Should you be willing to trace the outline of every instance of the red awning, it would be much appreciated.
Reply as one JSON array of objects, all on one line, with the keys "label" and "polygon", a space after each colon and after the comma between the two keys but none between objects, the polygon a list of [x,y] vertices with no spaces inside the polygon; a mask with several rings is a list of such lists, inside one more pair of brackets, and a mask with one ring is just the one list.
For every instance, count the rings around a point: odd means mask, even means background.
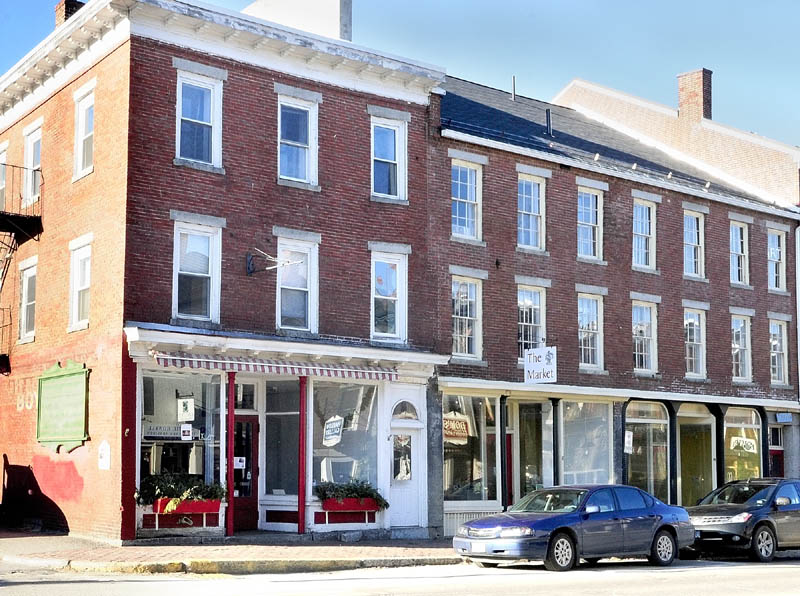
[{"label": "red awning", "polygon": [[320,364],[305,362],[292,362],[280,360],[261,359],[235,356],[194,354],[183,352],[154,352],[153,354],[158,364],[165,367],[186,368],[238,372],[247,372],[280,375],[328,377],[372,380],[379,381],[396,381],[398,377],[396,369],[373,366],[355,366],[343,364]]}]

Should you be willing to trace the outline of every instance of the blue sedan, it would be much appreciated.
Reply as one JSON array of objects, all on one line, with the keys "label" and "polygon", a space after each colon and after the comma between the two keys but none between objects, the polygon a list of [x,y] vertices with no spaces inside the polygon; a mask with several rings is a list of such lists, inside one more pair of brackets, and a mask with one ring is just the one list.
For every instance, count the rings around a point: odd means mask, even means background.
[{"label": "blue sedan", "polygon": [[453,540],[454,550],[465,559],[483,567],[495,567],[501,562],[524,561],[543,561],[547,570],[564,571],[574,568],[581,557],[591,566],[604,557],[647,557],[652,564],[663,566],[671,564],[679,549],[691,545],[694,539],[694,530],[686,510],[680,507],[667,505],[638,488],[615,485],[564,486],[532,491],[507,512],[472,520],[460,526]]}]

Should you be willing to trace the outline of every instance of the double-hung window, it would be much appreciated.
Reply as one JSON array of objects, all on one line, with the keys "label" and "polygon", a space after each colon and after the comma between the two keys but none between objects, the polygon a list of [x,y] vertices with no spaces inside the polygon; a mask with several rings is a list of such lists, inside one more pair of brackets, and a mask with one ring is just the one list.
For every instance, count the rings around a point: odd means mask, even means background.
[{"label": "double-hung window", "polygon": [[684,309],[684,318],[685,356],[686,373],[686,377],[701,379],[706,377],[706,350],[705,327],[705,312],[701,310],[691,309]]},{"label": "double-hung window", "polygon": [[730,279],[731,283],[748,285],[749,281],[748,235],[748,227],[746,223],[730,222]]},{"label": "double-hung window", "polygon": [[452,313],[453,325],[452,352],[454,356],[478,359],[482,357],[481,280],[453,276],[452,281]]},{"label": "double-hung window", "polygon": [[770,290],[786,290],[786,233],[778,230],[768,229],[768,286]]},{"label": "double-hung window", "polygon": [[279,237],[278,242],[278,257],[276,311],[277,328],[282,329],[317,333],[318,329],[318,244],[315,242]]},{"label": "double-hung window", "polygon": [[540,250],[544,250],[544,203],[545,179],[525,174],[519,174],[518,179],[517,240],[518,246]]},{"label": "double-hung window", "polygon": [[25,142],[25,153],[24,157],[25,165],[25,180],[23,206],[29,205],[39,200],[41,183],[42,131],[42,120],[40,119],[24,130]]},{"label": "double-hung window", "polygon": [[287,96],[279,95],[279,178],[315,185],[317,184],[318,154],[318,103]]},{"label": "double-hung window", "polygon": [[371,120],[372,154],[372,194],[377,197],[398,200],[406,200],[407,156],[407,121],[372,116]]},{"label": "double-hung window", "polygon": [[633,206],[633,251],[632,260],[633,266],[648,269],[655,269],[656,255],[656,206],[653,202],[636,199]]},{"label": "double-hung window", "polygon": [[750,347],[751,343],[750,332],[750,317],[746,316],[732,316],[731,322],[732,340],[732,376],[734,381],[748,382],[752,379],[751,366],[751,352]]},{"label": "double-hung window", "polygon": [[683,270],[684,275],[694,277],[703,278],[705,274],[704,269],[704,215],[700,213],[692,211],[684,211],[683,242],[683,263],[684,261]]},{"label": "double-hung window", "polygon": [[589,294],[578,294],[578,332],[579,354],[579,368],[603,369],[603,303],[602,296]]},{"label": "double-hung window", "polygon": [[222,161],[222,81],[198,74],[178,70],[177,108],[176,158],[220,168]]},{"label": "double-hung window", "polygon": [[185,318],[218,323],[220,304],[221,228],[175,221],[175,228],[173,283],[173,318]]},{"label": "double-hung window", "polygon": [[373,339],[396,341],[405,341],[407,337],[407,254],[402,254],[379,252],[372,252],[372,319],[371,334]]},{"label": "double-hung window", "polygon": [[651,303],[634,301],[632,305],[633,364],[634,371],[639,372],[653,373],[657,371],[657,309],[655,304]]},{"label": "double-hung window", "polygon": [[451,195],[452,199],[451,214],[451,234],[456,237],[478,240],[481,238],[481,218],[482,168],[479,164],[453,159],[451,166]]},{"label": "double-hung window", "polygon": [[35,335],[36,285],[37,271],[37,258],[33,257],[20,263],[20,304],[19,327],[19,339],[23,342],[33,340]]},{"label": "double-hung window", "polygon": [[578,187],[577,233],[577,253],[579,257],[600,260],[602,256],[603,196],[602,192],[594,189]]},{"label": "double-hung window", "polygon": [[87,328],[89,321],[91,274],[91,233],[70,242],[70,290],[69,313],[69,331]]},{"label": "double-hung window", "polygon": [[94,94],[95,80],[93,80],[76,91],[74,95],[75,105],[75,135],[73,176],[76,179],[88,174],[93,170],[94,125],[94,114],[95,98]]},{"label": "double-hung window", "polygon": [[527,286],[518,286],[518,357],[523,359],[525,350],[532,349],[544,346],[545,330],[545,289]]},{"label": "double-hung window", "polygon": [[769,320],[770,342],[770,357],[771,383],[777,385],[788,385],[787,330],[787,323],[783,321]]},{"label": "double-hung window", "polygon": [[0,211],[5,210],[6,198],[6,174],[7,152],[6,153],[7,142],[5,143],[0,143]]}]

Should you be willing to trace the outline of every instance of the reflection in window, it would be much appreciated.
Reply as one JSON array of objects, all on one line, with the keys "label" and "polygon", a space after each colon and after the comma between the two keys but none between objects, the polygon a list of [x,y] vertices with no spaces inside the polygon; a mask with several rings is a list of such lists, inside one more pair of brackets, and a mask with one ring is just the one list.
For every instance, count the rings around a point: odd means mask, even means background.
[{"label": "reflection in window", "polygon": [[409,401],[402,401],[395,406],[392,416],[393,419],[408,420],[418,420],[418,417],[416,409]]},{"label": "reflection in window", "polygon": [[449,501],[478,501],[493,500],[497,498],[496,483],[495,424],[494,399],[453,396],[443,396],[444,479],[444,500]]},{"label": "reflection in window", "polygon": [[729,408],[725,415],[725,482],[761,476],[761,419],[755,410],[743,408]]},{"label": "reflection in window", "polygon": [[564,466],[562,479],[564,484],[605,483],[610,482],[610,430],[609,426],[610,414],[610,404],[601,403],[563,401]]},{"label": "reflection in window", "polygon": [[267,495],[297,495],[298,485],[299,422],[299,381],[292,381],[267,382],[266,393],[265,436],[262,440],[266,453],[266,468],[265,489]]},{"label": "reflection in window", "polygon": [[393,477],[394,481],[403,481],[412,479],[411,472],[411,441],[412,439],[410,435],[399,435],[395,434],[393,437]]},{"label": "reflection in window", "polygon": [[631,402],[627,407],[625,429],[633,433],[633,451],[628,457],[628,475],[627,484],[641,488],[665,502],[668,501],[668,422],[666,410],[661,404],[644,402]]}]

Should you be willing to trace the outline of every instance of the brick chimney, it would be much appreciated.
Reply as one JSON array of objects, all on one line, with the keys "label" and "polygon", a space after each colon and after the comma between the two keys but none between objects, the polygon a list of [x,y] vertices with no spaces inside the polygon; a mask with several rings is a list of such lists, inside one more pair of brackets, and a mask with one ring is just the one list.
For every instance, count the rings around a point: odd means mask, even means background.
[{"label": "brick chimney", "polygon": [[62,0],[55,6],[55,25],[56,29],[74,15],[84,4],[84,2],[77,0]]},{"label": "brick chimney", "polygon": [[678,75],[678,95],[679,117],[693,121],[699,121],[703,118],[712,119],[712,71],[704,68]]}]

